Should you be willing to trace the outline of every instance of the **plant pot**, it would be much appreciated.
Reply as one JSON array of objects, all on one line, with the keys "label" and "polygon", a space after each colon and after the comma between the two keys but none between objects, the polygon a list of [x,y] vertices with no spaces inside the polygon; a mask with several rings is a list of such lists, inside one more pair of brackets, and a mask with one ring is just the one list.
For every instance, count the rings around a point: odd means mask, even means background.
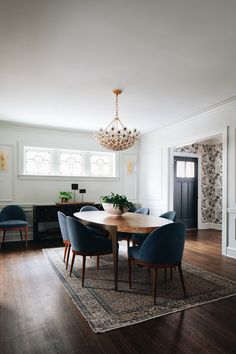
[{"label": "plant pot", "polygon": [[103,208],[105,211],[113,216],[120,216],[129,210],[126,209],[120,210],[119,207],[114,207],[113,204],[109,203],[102,203]]}]

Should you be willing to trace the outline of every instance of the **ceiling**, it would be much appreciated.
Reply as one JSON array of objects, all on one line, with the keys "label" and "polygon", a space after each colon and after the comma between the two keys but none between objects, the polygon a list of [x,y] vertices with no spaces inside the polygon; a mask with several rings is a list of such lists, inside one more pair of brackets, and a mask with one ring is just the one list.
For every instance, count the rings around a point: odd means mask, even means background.
[{"label": "ceiling", "polygon": [[130,128],[136,127],[143,133],[189,118],[197,112],[236,96],[236,0],[230,0],[98,0],[0,0],[0,120],[86,130],[92,130],[104,127],[113,119],[115,110],[115,98],[111,89],[118,88],[125,90],[120,97],[120,117],[123,123]]}]

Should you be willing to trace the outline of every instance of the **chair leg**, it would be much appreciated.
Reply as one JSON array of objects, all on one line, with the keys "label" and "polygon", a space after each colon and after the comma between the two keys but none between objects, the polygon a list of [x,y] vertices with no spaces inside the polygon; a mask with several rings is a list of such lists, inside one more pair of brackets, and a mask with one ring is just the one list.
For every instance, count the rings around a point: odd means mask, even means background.
[{"label": "chair leg", "polygon": [[153,304],[156,305],[156,301],[157,285],[157,268],[154,268],[153,271]]},{"label": "chair leg", "polygon": [[130,289],[132,285],[131,282],[132,282],[131,278],[132,266],[132,262],[131,258],[128,258],[128,269],[129,283],[129,287]]},{"label": "chair leg", "polygon": [[25,245],[27,248],[28,236],[28,225],[25,229],[25,239],[26,245]]},{"label": "chair leg", "polygon": [[68,244],[65,244],[64,249],[64,253],[63,262],[65,262],[67,252]]},{"label": "chair leg", "polygon": [[178,269],[181,282],[183,290],[184,295],[185,299],[187,297],[186,292],[186,290],[184,280],[182,269],[181,263],[179,266],[178,264]]},{"label": "chair leg", "polygon": [[172,281],[173,277],[173,268],[171,266],[170,271],[170,278]]},{"label": "chair leg", "polygon": [[5,238],[6,230],[3,230],[3,233],[2,244],[3,246]]},{"label": "chair leg", "polygon": [[97,270],[99,270],[99,259],[100,259],[98,254],[97,259]]},{"label": "chair leg", "polygon": [[21,239],[21,242],[23,240],[22,235],[22,230],[19,230]]},{"label": "chair leg", "polygon": [[86,258],[86,256],[83,256],[82,272],[82,288],[84,286],[84,282],[85,272]]},{"label": "chair leg", "polygon": [[71,246],[69,243],[67,251],[66,265],[66,270],[68,267],[68,265],[70,253]]},{"label": "chair leg", "polygon": [[73,252],[72,258],[70,270],[70,278],[72,273],[74,263],[75,255]]},{"label": "chair leg", "polygon": [[127,242],[127,250],[129,250],[130,244],[130,239],[128,237]]}]

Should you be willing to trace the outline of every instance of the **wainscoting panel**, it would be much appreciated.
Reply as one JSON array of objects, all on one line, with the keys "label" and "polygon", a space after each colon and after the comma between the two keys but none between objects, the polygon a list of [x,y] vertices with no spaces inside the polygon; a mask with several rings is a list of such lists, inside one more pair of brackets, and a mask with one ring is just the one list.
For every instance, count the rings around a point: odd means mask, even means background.
[{"label": "wainscoting panel", "polygon": [[228,256],[236,258],[236,209],[228,209],[228,246],[226,252]]}]

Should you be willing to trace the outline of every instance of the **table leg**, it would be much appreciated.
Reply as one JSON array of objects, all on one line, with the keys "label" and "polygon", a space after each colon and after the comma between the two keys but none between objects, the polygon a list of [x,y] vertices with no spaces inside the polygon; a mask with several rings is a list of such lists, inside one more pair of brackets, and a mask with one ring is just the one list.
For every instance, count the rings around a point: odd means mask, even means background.
[{"label": "table leg", "polygon": [[117,233],[116,228],[110,228],[110,234],[112,241],[113,259],[114,277],[114,287],[117,292],[118,288],[118,250]]}]

